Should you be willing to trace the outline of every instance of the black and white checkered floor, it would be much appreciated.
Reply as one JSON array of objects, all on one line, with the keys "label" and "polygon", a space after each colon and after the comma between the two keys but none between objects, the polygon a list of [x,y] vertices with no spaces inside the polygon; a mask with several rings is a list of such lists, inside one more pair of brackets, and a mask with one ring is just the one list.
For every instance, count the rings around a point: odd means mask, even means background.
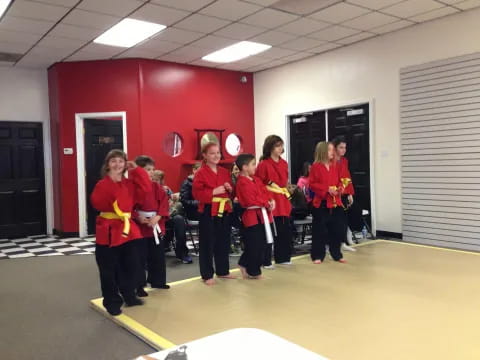
[{"label": "black and white checkered floor", "polygon": [[76,255],[89,254],[94,254],[95,250],[95,238],[89,238],[85,239],[75,238],[61,239],[53,237],[40,237],[31,236],[33,237],[14,239],[0,240],[0,260],[4,259],[21,258],[40,256]]}]

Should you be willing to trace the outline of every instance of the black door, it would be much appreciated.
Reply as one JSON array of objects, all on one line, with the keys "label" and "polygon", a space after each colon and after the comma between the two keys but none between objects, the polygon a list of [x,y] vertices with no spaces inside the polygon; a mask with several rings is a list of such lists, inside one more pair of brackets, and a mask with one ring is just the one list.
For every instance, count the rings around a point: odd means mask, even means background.
[{"label": "black door", "polygon": [[364,105],[328,110],[328,130],[329,140],[333,140],[336,136],[343,136],[347,143],[347,150],[346,157],[348,158],[353,182],[355,189],[355,201],[352,209],[350,222],[354,230],[360,231],[362,227],[360,214],[362,210],[367,210],[371,213],[370,180],[369,128],[369,104]]},{"label": "black door", "polygon": [[30,235],[46,234],[46,213],[43,142],[42,125],[38,123],[8,122],[0,122],[0,238],[24,237]]},{"label": "black door", "polygon": [[290,176],[292,184],[296,184],[301,174],[303,163],[307,161],[313,162],[315,145],[320,141],[326,141],[325,111],[320,111],[318,112],[289,116],[290,136],[289,142],[290,146],[290,166],[291,172]]},{"label": "black door", "polygon": [[101,177],[101,169],[105,158],[108,152],[113,149],[123,149],[123,141],[122,120],[107,120],[85,119],[85,156],[87,209],[87,226],[88,234],[95,234],[95,220],[98,213],[91,205],[90,201],[90,197],[95,185]]}]

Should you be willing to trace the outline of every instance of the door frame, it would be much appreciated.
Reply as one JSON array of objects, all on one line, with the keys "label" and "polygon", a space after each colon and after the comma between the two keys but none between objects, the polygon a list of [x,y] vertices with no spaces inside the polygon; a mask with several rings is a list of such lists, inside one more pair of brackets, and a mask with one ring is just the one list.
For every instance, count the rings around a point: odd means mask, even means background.
[{"label": "door frame", "polygon": [[[296,115],[300,115],[304,113],[310,113],[320,111],[325,111],[350,106],[356,106],[368,103],[369,105],[369,149],[370,157],[369,161],[370,165],[370,185],[371,207],[371,223],[373,235],[376,236],[377,227],[376,214],[376,199],[375,176],[375,134],[374,130],[375,118],[375,98],[365,98],[349,101],[344,101],[326,105],[315,108],[303,108],[296,111],[289,112],[289,114],[285,114],[285,129],[288,141],[285,141],[284,145],[287,156],[289,167],[289,173],[291,176],[291,161],[289,148],[290,142],[290,134],[291,134],[289,117]],[[326,130],[326,135],[328,140],[328,115],[327,113]]]},{"label": "door frame", "polygon": [[84,127],[85,120],[92,119],[103,119],[120,118],[122,121],[123,145],[123,151],[127,153],[127,138],[126,115],[126,111],[120,111],[116,112],[79,113],[75,113],[76,152],[77,158],[77,173],[78,205],[79,227],[79,238],[88,237],[87,216],[86,190],[85,167],[85,150]]}]

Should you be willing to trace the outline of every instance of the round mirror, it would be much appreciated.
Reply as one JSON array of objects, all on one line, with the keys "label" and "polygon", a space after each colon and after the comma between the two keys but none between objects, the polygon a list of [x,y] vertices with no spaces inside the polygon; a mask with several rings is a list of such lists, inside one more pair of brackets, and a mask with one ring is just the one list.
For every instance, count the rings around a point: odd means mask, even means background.
[{"label": "round mirror", "polygon": [[232,156],[237,156],[242,150],[242,145],[241,140],[239,136],[233,133],[227,136],[225,145],[227,153]]},{"label": "round mirror", "polygon": [[208,132],[204,134],[201,139],[201,148],[205,147],[203,146],[209,143],[214,143],[219,144],[219,142],[218,138],[215,134],[211,132]]},{"label": "round mirror", "polygon": [[172,132],[167,134],[166,134],[163,141],[163,151],[168,155],[172,157],[176,157],[180,155],[183,149],[183,140],[181,136],[177,133],[176,132]]}]

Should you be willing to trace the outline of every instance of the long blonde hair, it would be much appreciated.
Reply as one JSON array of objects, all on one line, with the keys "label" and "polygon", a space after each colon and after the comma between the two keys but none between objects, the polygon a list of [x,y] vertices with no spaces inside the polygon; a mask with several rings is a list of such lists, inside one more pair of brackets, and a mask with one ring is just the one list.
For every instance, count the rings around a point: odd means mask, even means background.
[{"label": "long blonde hair", "polygon": [[319,163],[328,164],[329,160],[328,150],[329,146],[329,142],[318,142],[316,146],[314,156],[314,161]]}]

